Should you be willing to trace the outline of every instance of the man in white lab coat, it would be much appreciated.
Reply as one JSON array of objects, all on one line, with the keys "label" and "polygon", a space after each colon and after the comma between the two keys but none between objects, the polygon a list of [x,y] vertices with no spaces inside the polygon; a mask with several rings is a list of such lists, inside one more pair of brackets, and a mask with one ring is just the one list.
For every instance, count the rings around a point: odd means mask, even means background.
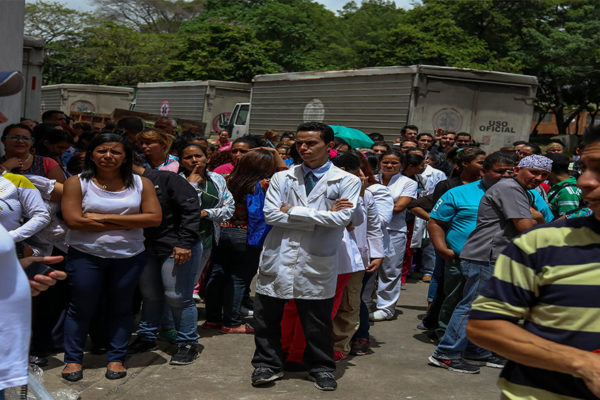
[{"label": "man in white lab coat", "polygon": [[[335,390],[337,386],[334,375],[332,324],[331,315],[337,279],[337,252],[342,240],[344,228],[350,223],[360,194],[361,184],[359,178],[332,165],[328,158],[329,151],[333,146],[333,132],[329,126],[318,122],[300,124],[297,130],[295,145],[303,160],[302,164],[274,175],[266,195],[264,210],[266,222],[273,226],[266,239],[260,259],[254,308],[255,352],[252,363],[255,368],[252,378],[252,384],[257,387],[283,377],[280,325],[284,306],[288,299],[294,299],[306,338],[304,364],[319,390]],[[347,208],[337,211],[330,211],[336,200],[343,200]]]}]

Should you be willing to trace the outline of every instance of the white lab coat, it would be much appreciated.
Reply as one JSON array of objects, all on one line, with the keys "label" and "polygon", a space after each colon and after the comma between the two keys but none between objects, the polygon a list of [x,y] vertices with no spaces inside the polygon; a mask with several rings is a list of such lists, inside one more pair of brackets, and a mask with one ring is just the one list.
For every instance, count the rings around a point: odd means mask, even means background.
[{"label": "white lab coat", "polygon": [[[272,178],[266,194],[264,210],[266,222],[273,226],[265,241],[259,265],[256,292],[263,295],[284,299],[331,299],[335,293],[338,272],[337,255],[345,228],[350,223],[360,195],[361,183],[359,178],[332,165],[317,183],[307,198],[305,190],[303,169],[300,165],[287,170],[276,173]],[[354,208],[338,211],[329,211],[335,201],[345,197],[354,204]],[[284,205],[293,206],[288,214],[279,210]]]}]

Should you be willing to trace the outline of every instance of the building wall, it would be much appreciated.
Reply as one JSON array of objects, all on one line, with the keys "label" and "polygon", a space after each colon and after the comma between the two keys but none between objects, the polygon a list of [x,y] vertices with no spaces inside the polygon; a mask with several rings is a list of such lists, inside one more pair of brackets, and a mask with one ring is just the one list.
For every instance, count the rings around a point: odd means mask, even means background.
[{"label": "building wall", "polygon": [[[23,45],[24,15],[25,0],[13,0],[7,1],[1,1],[0,12],[0,38],[2,38],[2,43],[0,46],[0,71],[6,71],[17,70],[21,71],[22,67]],[[21,93],[12,96],[0,97],[0,110],[8,119],[8,123],[15,123],[19,121],[21,113]],[[0,131],[7,125],[5,124],[0,124]]]}]

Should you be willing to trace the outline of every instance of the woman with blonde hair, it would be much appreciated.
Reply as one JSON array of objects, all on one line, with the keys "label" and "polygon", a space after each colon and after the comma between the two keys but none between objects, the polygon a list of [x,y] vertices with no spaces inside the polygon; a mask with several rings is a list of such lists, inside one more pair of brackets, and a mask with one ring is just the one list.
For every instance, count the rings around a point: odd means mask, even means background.
[{"label": "woman with blonde hair", "polygon": [[168,153],[174,140],[174,136],[155,129],[149,128],[144,130],[136,135],[136,140],[138,147],[142,150],[143,156],[143,166],[152,169],[166,170],[177,173],[179,169],[179,158]]}]

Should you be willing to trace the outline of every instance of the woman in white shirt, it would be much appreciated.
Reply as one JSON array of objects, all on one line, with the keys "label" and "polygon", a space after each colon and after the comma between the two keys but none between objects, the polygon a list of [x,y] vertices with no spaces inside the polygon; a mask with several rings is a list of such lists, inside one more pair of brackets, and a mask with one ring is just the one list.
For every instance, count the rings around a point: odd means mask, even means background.
[{"label": "woman in white shirt", "polygon": [[101,297],[105,296],[107,300],[108,349],[106,378],[118,379],[127,375],[123,363],[133,326],[133,295],[145,263],[143,228],[157,226],[161,223],[161,209],[153,185],[148,179],[132,173],[133,151],[129,143],[118,134],[104,133],[97,136],[89,145],[82,174],[71,177],[65,182],[62,203],[62,213],[69,230],[66,240],[69,247],[66,268],[68,274],[71,297],[64,329],[66,366],[62,374],[64,380],[75,381],[82,379],[83,348],[93,314]]},{"label": "woman in white shirt", "polygon": [[411,200],[417,196],[417,182],[403,175],[400,171],[403,165],[404,155],[393,149],[386,152],[381,158],[380,167],[381,173],[376,178],[382,184],[388,187],[394,200],[393,216],[387,228],[390,239],[390,245],[394,250],[395,254],[385,258],[378,273],[377,310],[370,315],[371,319],[375,321],[389,320],[395,316],[395,304],[400,296],[402,265],[407,239],[406,208]]}]

